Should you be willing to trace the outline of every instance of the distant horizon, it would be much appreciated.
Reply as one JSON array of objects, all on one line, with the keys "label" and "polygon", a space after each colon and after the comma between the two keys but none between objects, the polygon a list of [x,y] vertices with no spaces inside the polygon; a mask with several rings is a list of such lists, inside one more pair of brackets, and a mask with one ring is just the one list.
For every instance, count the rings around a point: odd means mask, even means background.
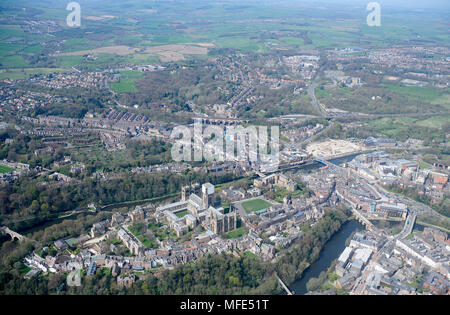
[{"label": "distant horizon", "polygon": [[[430,0],[426,1],[420,0],[412,0],[408,1],[402,0],[211,0],[207,2],[228,3],[237,2],[241,4],[258,2],[263,3],[290,3],[288,2],[297,3],[316,3],[317,5],[326,4],[357,5],[364,6],[371,2],[378,2],[381,6],[403,8],[412,10],[417,9],[428,9],[438,8],[440,9],[445,8],[450,10],[450,0]],[[6,0],[1,4],[6,5],[13,3],[16,5],[20,5],[26,3],[32,3],[36,6],[35,0],[14,0],[16,1]],[[90,2],[91,4],[95,2],[101,3],[103,0],[79,0],[75,2],[83,3]],[[161,2],[167,2],[167,0],[154,0],[149,3],[147,0],[141,0],[141,1],[149,4]],[[40,0],[43,5],[55,2],[54,0]],[[105,4],[109,3],[120,2],[117,0],[105,0]],[[169,2],[177,2],[177,0],[173,0]],[[127,1],[120,1],[126,4]],[[181,4],[187,0],[182,0]],[[189,0],[194,2],[199,0]],[[446,13],[450,14],[450,11]]]},{"label": "distant horizon", "polygon": [[[364,6],[371,2],[378,2],[381,6],[398,7],[406,8],[412,10],[416,9],[437,8],[447,8],[450,10],[450,1],[448,0],[430,0],[426,1],[420,0],[412,0],[408,1],[402,0],[283,0],[281,1],[304,2],[314,2],[319,5],[323,3],[337,4],[350,5],[360,5]],[[244,2],[247,0],[243,0],[240,2]]]}]

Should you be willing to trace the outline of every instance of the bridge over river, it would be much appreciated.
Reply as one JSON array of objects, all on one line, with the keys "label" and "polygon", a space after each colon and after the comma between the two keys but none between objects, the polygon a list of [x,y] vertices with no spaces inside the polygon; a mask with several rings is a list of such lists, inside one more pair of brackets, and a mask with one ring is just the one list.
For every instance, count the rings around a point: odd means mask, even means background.
[{"label": "bridge over river", "polygon": [[21,242],[23,241],[30,240],[30,239],[14,231],[13,231],[6,226],[2,226],[1,228],[0,226],[0,232],[4,235],[9,235],[13,240],[17,240]]}]

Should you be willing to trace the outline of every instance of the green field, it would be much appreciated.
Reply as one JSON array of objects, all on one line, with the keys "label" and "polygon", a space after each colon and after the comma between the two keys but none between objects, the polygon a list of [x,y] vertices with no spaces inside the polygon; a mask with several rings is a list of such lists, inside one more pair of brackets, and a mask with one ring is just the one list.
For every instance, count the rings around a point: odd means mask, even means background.
[{"label": "green field", "polygon": [[118,93],[137,92],[138,90],[134,84],[137,81],[143,77],[145,76],[142,72],[132,71],[123,71],[120,73],[121,77],[119,82],[114,82],[110,84],[112,90],[113,90]]},{"label": "green field", "polygon": [[416,122],[415,124],[422,127],[432,128],[439,129],[443,128],[444,126],[449,124],[450,122],[450,115],[443,115],[441,116],[435,116],[422,120]]},{"label": "green field", "polygon": [[159,58],[157,56],[150,54],[132,54],[125,56],[124,62],[134,64],[159,64],[160,62]]},{"label": "green field", "polygon": [[242,203],[242,205],[244,209],[247,213],[249,213],[260,210],[265,209],[272,206],[272,204],[264,200],[260,199],[256,199],[254,200],[246,201]]},{"label": "green field", "polygon": [[431,102],[439,98],[440,98],[441,94],[435,89],[427,87],[404,86],[395,85],[391,84],[386,84],[385,86],[390,90],[395,92],[401,94],[411,97],[421,99],[425,101]]},{"label": "green field", "polygon": [[36,54],[41,52],[42,50],[42,46],[38,44],[36,45],[32,45],[25,48],[22,52],[28,54]]},{"label": "green field", "polygon": [[8,56],[0,57],[0,63],[1,67],[12,68],[17,68],[29,66],[28,65],[27,61],[21,56],[19,55],[14,55],[12,56]]},{"label": "green field", "polygon": [[[21,45],[15,44],[4,43],[0,43],[0,56],[4,56],[10,54],[12,54],[19,49],[20,49]],[[1,32],[1,28],[0,30]]]},{"label": "green field", "polygon": [[419,164],[420,169],[431,169],[433,166],[430,164],[424,161],[420,161],[420,166]]},{"label": "green field", "polygon": [[248,231],[245,227],[241,227],[239,228],[234,230],[226,234],[225,237],[228,239],[238,238],[246,234]]},{"label": "green field", "polygon": [[12,171],[14,169],[7,166],[1,165],[0,165],[0,173],[7,173]]},{"label": "green field", "polygon": [[60,67],[70,67],[77,66],[81,64],[84,58],[83,56],[60,56],[62,57],[58,57]]},{"label": "green field", "polygon": [[441,132],[448,126],[450,119],[450,115],[435,115],[435,116],[419,118],[409,117],[388,117],[377,119],[373,119],[364,125],[364,130],[377,134],[382,134],[387,137],[396,139],[402,141],[412,138],[428,141],[434,141],[438,143],[445,141],[445,133]]},{"label": "green field", "polygon": [[0,72],[0,80],[4,79],[19,80],[26,79],[30,77],[31,75],[40,74],[61,73],[68,72],[72,71],[70,69],[58,68],[24,68],[20,69],[13,69],[7,70]]},{"label": "green field", "polygon": [[244,254],[245,255],[251,258],[257,258],[258,256],[253,253],[249,251],[245,251]]},{"label": "green field", "polygon": [[176,214],[177,217],[181,218],[188,214],[188,212],[189,211],[185,210],[177,213]]}]

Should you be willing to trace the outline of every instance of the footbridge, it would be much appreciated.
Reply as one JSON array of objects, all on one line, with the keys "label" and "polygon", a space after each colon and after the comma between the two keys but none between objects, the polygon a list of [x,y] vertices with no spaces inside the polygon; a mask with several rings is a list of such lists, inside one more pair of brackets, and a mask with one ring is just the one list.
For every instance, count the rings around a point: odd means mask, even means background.
[{"label": "footbridge", "polygon": [[283,288],[286,291],[287,295],[293,295],[294,293],[294,292],[289,290],[289,289],[285,284],[279,277],[276,273],[276,278],[277,278],[280,284]]},{"label": "footbridge", "polygon": [[2,226],[1,228],[0,226],[0,232],[4,235],[10,235],[10,236],[13,240],[17,240],[21,242],[24,241],[28,240],[28,238],[14,231],[13,231],[6,226]]}]

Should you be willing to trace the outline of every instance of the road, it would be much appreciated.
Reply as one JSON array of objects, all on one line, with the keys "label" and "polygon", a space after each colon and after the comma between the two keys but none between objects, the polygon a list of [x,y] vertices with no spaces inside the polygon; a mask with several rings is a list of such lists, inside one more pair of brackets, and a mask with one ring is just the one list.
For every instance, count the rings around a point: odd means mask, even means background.
[{"label": "road", "polygon": [[450,220],[447,217],[437,212],[429,206],[411,199],[407,197],[394,193],[389,192],[380,185],[376,183],[375,184],[379,190],[383,192],[386,196],[394,196],[402,202],[408,205],[408,208],[417,215],[426,215],[431,216],[437,218],[441,220]]},{"label": "road", "polygon": [[401,232],[394,237],[391,237],[383,246],[372,258],[366,268],[362,271],[362,275],[356,282],[353,288],[350,293],[352,295],[359,295],[363,294],[365,287],[366,281],[369,276],[375,269],[375,265],[382,256],[387,253],[387,250],[395,243],[397,239],[403,239],[410,235],[412,231],[416,218],[416,213],[411,212],[405,220],[405,224]]},{"label": "road", "polygon": [[316,134],[302,141],[301,144],[308,143],[308,144],[311,143],[313,138],[316,138],[330,129],[335,125],[335,122],[331,121],[330,121],[328,126],[323,129]]},{"label": "road", "polygon": [[403,239],[407,237],[407,236],[411,234],[414,226],[417,215],[413,212],[411,212],[407,217],[405,221],[405,224],[402,230],[399,234],[395,236],[395,239]]},{"label": "road", "polygon": [[323,106],[319,104],[315,95],[315,90],[317,86],[317,83],[314,82],[308,87],[307,92],[311,99],[311,102],[316,111],[317,112],[322,116],[327,116],[327,112]]}]

